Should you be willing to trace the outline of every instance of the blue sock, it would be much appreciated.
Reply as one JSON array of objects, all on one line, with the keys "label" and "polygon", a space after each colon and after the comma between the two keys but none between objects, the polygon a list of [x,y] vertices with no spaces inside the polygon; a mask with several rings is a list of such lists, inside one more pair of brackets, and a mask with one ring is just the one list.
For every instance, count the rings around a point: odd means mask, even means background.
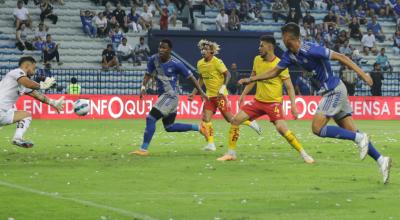
[{"label": "blue sock", "polygon": [[179,123],[176,123],[169,125],[165,127],[165,130],[168,132],[180,132],[193,131],[197,131],[199,130],[198,125],[187,124]]},{"label": "blue sock", "polygon": [[368,150],[368,155],[374,159],[376,162],[378,159],[381,155],[374,147],[372,143],[370,142],[369,141]]},{"label": "blue sock", "polygon": [[324,126],[321,130],[319,136],[322,137],[327,137],[339,139],[352,140],[354,141],[356,136],[356,133],[342,128],[337,126]]},{"label": "blue sock", "polygon": [[148,115],[146,119],[146,126],[144,134],[143,143],[140,149],[147,150],[150,142],[154,134],[156,127],[156,123],[157,119],[150,115]]},{"label": "blue sock", "polygon": [[192,124],[192,130],[195,131],[199,131],[199,125],[195,124]]}]

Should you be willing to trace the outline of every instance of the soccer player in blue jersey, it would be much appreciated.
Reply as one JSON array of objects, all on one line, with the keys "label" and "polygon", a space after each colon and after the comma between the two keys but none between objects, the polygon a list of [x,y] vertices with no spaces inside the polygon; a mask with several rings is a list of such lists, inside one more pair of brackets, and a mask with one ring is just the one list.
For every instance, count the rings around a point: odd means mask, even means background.
[{"label": "soccer player in blue jersey", "polygon": [[178,100],[177,83],[179,75],[181,75],[190,80],[199,92],[203,99],[207,99],[206,95],[191,72],[185,66],[182,62],[172,57],[171,58],[172,43],[169,39],[164,39],[159,44],[158,53],[149,58],[147,66],[147,72],[144,77],[141,89],[141,97],[145,94],[147,82],[152,78],[156,80],[159,97],[146,119],[146,126],[144,134],[143,143],[139,150],[132,151],[130,154],[145,156],[149,155],[148,148],[156,128],[156,122],[161,118],[164,126],[164,127],[167,132],[175,132],[198,131],[208,139],[205,126],[193,124],[189,124],[175,123],[175,119],[177,114]]},{"label": "soccer player in blue jersey", "polygon": [[[391,164],[391,158],[383,156],[376,150],[366,134],[358,131],[352,119],[352,109],[348,100],[346,88],[341,80],[332,72],[330,60],[335,60],[355,71],[367,84],[371,86],[373,82],[370,76],[365,73],[362,69],[355,64],[346,56],[319,45],[309,42],[302,42],[300,38],[300,29],[298,25],[294,23],[289,23],[281,28],[283,41],[288,50],[284,53],[276,67],[269,71],[263,74],[240,80],[239,84],[247,84],[255,81],[273,78],[279,75],[283,70],[292,65],[298,64],[305,71],[311,72],[315,80],[319,82],[319,92],[322,96],[312,123],[312,129],[313,133],[321,137],[326,137],[339,139],[352,140],[357,144],[360,151],[360,158],[363,160],[368,153],[377,162],[383,177],[383,182],[388,184]],[[332,117],[338,126],[328,126],[327,123]]]}]

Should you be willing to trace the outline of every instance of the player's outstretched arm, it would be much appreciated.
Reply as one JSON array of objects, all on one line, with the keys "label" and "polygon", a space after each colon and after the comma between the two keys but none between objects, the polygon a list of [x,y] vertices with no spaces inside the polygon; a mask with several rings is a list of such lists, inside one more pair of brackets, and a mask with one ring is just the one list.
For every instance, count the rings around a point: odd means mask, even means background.
[{"label": "player's outstretched arm", "polygon": [[372,86],[373,84],[372,78],[367,74],[357,65],[349,58],[343,54],[332,51],[331,54],[331,60],[336,60],[343,64],[347,66],[351,69],[355,71],[369,86]]},{"label": "player's outstretched arm", "polygon": [[18,79],[18,83],[27,88],[31,89],[36,90],[40,89],[40,84],[32,80],[27,77],[22,77]]},{"label": "player's outstretched arm", "polygon": [[258,75],[249,77],[250,78],[246,78],[239,80],[239,84],[247,85],[248,84],[255,81],[270,79],[275,77],[279,75],[279,74],[284,70],[277,67],[274,67],[273,69],[263,74]]},{"label": "player's outstretched arm", "polygon": [[204,99],[208,99],[205,93],[202,89],[195,77],[192,75],[191,74],[188,78],[199,92],[202,98]]},{"label": "player's outstretched arm", "polygon": [[[254,87],[256,83],[254,82],[247,84],[244,89],[239,99],[239,106],[241,106],[243,101],[245,97]],[[251,76],[255,76],[254,70],[251,74]]]},{"label": "player's outstretched arm", "polygon": [[26,94],[38,100],[51,106],[56,109],[59,114],[63,109],[64,107],[64,96],[57,100],[50,99],[45,95],[38,91],[35,90]]},{"label": "player's outstretched arm", "polygon": [[144,94],[145,96],[146,92],[146,86],[151,78],[151,75],[146,73],[143,78],[142,84],[140,92],[140,97],[142,100],[143,96]]},{"label": "player's outstretched arm", "polygon": [[41,81],[40,83],[37,83],[29,78],[25,76],[21,77],[20,77],[17,82],[23,86],[30,89],[35,90],[43,89],[44,90],[48,89],[56,83],[55,78],[51,77],[46,77],[45,81]]},{"label": "player's outstretched arm", "polygon": [[295,101],[295,90],[291,80],[290,77],[284,80],[283,81],[283,82],[287,90],[289,98],[290,98],[291,106],[291,111],[294,118],[296,119],[298,118],[298,114],[297,107]]}]

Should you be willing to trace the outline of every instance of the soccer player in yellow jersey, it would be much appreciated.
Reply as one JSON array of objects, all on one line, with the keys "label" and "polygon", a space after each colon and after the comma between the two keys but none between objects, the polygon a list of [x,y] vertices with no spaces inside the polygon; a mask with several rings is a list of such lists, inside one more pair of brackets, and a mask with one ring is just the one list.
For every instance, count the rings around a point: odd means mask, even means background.
[{"label": "soccer player in yellow jersey", "polygon": [[[307,154],[293,132],[289,130],[285,121],[282,109],[283,91],[283,85],[285,85],[289,95],[292,107],[291,109],[293,116],[297,119],[298,115],[295,100],[294,88],[292,84],[288,70],[286,69],[276,77],[268,80],[258,81],[257,82],[256,94],[254,100],[242,107],[240,112],[235,115],[231,122],[231,127],[229,133],[229,152],[216,160],[225,161],[236,160],[236,147],[239,136],[239,125],[244,121],[249,120],[254,120],[264,115],[268,115],[271,121],[275,126],[277,130],[289,143],[293,147],[300,153],[306,163],[314,163],[313,158]],[[280,60],[274,53],[276,42],[274,38],[270,36],[262,36],[260,39],[259,51],[260,55],[255,57],[253,65],[252,76],[262,74],[266,71],[275,67]],[[255,85],[255,83],[251,83],[246,86],[239,100],[239,105],[243,103],[244,98],[252,89]]]},{"label": "soccer player in yellow jersey", "polygon": [[[205,85],[206,89],[206,94],[209,99],[205,101],[203,109],[202,123],[201,125],[208,133],[207,139],[208,143],[204,149],[210,151],[215,151],[216,149],[214,141],[214,132],[211,121],[212,116],[215,114],[217,109],[219,110],[227,122],[231,121],[233,117],[231,110],[230,104],[227,99],[228,91],[227,93],[226,84],[230,81],[231,76],[222,60],[216,57],[220,49],[217,43],[206,40],[200,40],[198,46],[201,51],[203,58],[198,61],[197,66],[199,74],[199,82],[200,86]],[[254,129],[259,135],[261,132],[259,126],[255,121],[251,122],[246,120],[242,123]],[[190,101],[197,93],[197,89],[194,89],[192,93],[189,97]]]}]

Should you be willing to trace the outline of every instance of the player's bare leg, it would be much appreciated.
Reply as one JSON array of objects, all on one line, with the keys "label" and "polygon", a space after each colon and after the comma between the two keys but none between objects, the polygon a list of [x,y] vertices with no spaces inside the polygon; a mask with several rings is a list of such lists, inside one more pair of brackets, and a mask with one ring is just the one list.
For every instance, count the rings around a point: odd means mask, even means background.
[{"label": "player's bare leg", "polygon": [[[389,182],[391,163],[392,161],[390,157],[386,156],[382,156],[375,148],[371,142],[369,142],[368,145],[368,154],[376,161],[377,161],[381,174],[382,173],[383,177],[383,181],[385,184]],[[335,121],[339,126],[343,128],[354,132],[358,132],[358,129],[357,129],[351,116],[349,116],[339,120],[335,120]]]},{"label": "player's bare leg", "polygon": [[16,123],[16,131],[12,141],[13,144],[18,146],[20,147],[29,148],[33,147],[33,143],[30,141],[22,139],[24,134],[27,130],[32,120],[32,116],[30,112],[24,111],[15,111],[14,114],[13,123]]},{"label": "player's bare leg", "polygon": [[236,153],[237,141],[239,137],[240,132],[239,131],[239,127],[242,123],[250,118],[244,111],[240,111],[232,118],[231,123],[231,127],[229,132],[229,136],[228,147],[229,149],[227,153],[223,156],[217,159],[219,161],[225,161],[236,160]]},{"label": "player's bare leg", "polygon": [[232,120],[234,116],[230,111],[226,112],[221,111],[221,113],[224,118],[226,122],[231,123]]},{"label": "player's bare leg", "polygon": [[206,151],[215,151],[216,149],[216,147],[214,141],[214,131],[211,120],[214,113],[212,111],[205,109],[203,112],[202,119],[203,123],[202,121],[201,127],[204,127],[204,131],[207,132],[207,139],[206,137],[207,144],[203,149]]},{"label": "player's bare leg", "polygon": [[[256,120],[251,121],[247,119],[241,122],[240,125],[246,125],[253,129],[258,135],[261,135],[262,130],[256,121]],[[222,114],[225,120],[229,123],[231,122],[234,116],[233,115],[229,110],[229,112],[225,112],[221,111]]]},{"label": "player's bare leg", "polygon": [[321,130],[324,126],[326,126],[329,121],[329,118],[321,114],[317,113],[316,113],[313,118],[312,125],[312,131],[315,135],[319,135]]},{"label": "player's bare leg", "polygon": [[303,159],[305,163],[311,164],[315,162],[313,158],[309,155],[306,152],[303,148],[301,144],[298,140],[294,133],[288,129],[287,123],[283,120],[277,120],[273,122],[277,130],[288,142],[293,148],[299,152]]}]

